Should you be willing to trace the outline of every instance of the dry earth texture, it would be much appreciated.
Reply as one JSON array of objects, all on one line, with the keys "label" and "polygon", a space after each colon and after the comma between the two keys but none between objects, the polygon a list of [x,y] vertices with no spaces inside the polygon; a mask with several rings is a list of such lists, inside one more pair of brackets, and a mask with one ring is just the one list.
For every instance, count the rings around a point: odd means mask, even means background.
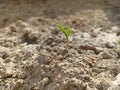
[{"label": "dry earth texture", "polygon": [[[117,42],[120,38],[120,0],[0,0],[0,90],[120,90],[120,46]],[[58,23],[66,27],[71,26],[71,34],[69,40],[69,50],[65,50],[65,43],[66,43],[64,35],[60,32],[56,26]]]}]

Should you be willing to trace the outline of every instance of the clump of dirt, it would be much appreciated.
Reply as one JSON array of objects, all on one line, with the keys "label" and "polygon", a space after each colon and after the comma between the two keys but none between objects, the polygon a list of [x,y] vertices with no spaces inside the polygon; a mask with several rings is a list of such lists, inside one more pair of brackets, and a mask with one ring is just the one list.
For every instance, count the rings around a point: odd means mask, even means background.
[{"label": "clump of dirt", "polygon": [[[119,11],[119,7],[114,5],[114,6],[106,0],[95,0],[91,1],[87,0],[79,0],[73,1],[65,0],[67,1],[62,0],[58,2],[57,0],[39,0],[35,1],[31,0],[12,0],[6,1],[0,3],[0,20],[1,18],[0,25],[0,90],[114,90],[119,90],[119,86],[115,81],[115,86],[113,82],[119,75],[120,71],[120,46],[116,43],[120,38],[120,29],[119,24],[120,26],[119,17],[120,13],[115,13],[112,8],[117,8]],[[69,40],[69,49],[66,51],[65,46],[66,40],[63,34],[57,29],[56,24],[59,23],[66,27],[71,26],[71,34]],[[120,81],[118,79],[117,83]]]}]

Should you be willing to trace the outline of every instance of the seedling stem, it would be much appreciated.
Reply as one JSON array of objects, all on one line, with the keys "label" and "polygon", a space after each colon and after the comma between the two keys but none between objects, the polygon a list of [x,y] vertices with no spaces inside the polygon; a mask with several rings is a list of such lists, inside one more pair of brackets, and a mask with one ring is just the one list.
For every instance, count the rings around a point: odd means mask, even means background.
[{"label": "seedling stem", "polygon": [[62,31],[63,33],[66,37],[66,49],[68,49],[69,45],[69,36],[71,31],[69,27],[68,26],[68,30],[65,29],[62,25],[58,24],[57,23],[57,27],[60,29],[61,33]]}]

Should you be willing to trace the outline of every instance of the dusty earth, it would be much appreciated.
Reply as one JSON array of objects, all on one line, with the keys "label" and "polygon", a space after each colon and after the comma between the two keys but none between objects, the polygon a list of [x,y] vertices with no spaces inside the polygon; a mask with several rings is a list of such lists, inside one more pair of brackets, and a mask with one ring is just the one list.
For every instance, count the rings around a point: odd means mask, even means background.
[{"label": "dusty earth", "polygon": [[[120,90],[120,46],[117,42],[120,38],[120,4],[119,0],[0,0],[0,90]],[[64,35],[60,32],[56,26],[58,23],[66,27],[71,26],[71,34],[69,40],[69,50],[64,49],[66,43]]]}]

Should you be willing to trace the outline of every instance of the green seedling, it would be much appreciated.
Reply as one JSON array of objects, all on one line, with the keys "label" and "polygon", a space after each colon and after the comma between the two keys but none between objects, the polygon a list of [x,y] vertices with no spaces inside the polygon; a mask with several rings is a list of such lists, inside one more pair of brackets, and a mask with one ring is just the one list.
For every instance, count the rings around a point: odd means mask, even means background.
[{"label": "green seedling", "polygon": [[70,33],[71,31],[69,26],[67,30],[62,26],[63,25],[57,24],[57,27],[60,29],[61,33],[62,31],[66,38],[66,47],[68,50],[69,43],[69,39]]},{"label": "green seedling", "polygon": [[119,46],[120,44],[120,39],[118,42]]}]

